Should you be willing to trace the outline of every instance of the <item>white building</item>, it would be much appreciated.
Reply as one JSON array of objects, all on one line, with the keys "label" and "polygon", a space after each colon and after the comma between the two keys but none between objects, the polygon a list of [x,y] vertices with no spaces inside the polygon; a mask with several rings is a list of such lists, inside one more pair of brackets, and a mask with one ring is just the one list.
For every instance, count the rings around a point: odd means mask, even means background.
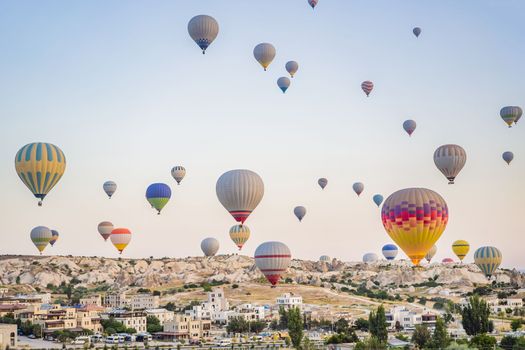
[{"label": "white building", "polygon": [[298,295],[294,295],[293,293],[284,293],[276,299],[276,303],[278,307],[284,307],[285,309],[289,309],[295,307],[302,309],[303,301],[302,297]]},{"label": "white building", "polygon": [[386,318],[387,324],[389,329],[394,330],[398,327],[402,327],[402,329],[407,330],[414,330],[416,325],[423,324],[430,326],[431,327],[435,326],[435,324],[437,317],[438,316],[428,310],[409,310],[403,306],[398,306],[393,308],[386,313]]},{"label": "white building", "polygon": [[239,317],[244,318],[245,321],[253,321],[264,320],[265,316],[265,307],[257,305],[250,304],[242,304],[235,307],[234,311],[227,317],[230,319]]},{"label": "white building", "polygon": [[160,321],[160,325],[164,325],[166,322],[173,321],[175,315],[173,311],[170,311],[164,308],[157,308],[153,309],[146,309],[145,312],[147,316],[154,316]]},{"label": "white building", "polygon": [[115,310],[114,310],[102,315],[103,318],[113,318],[117,321],[122,323],[125,327],[130,328],[134,328],[136,331],[138,333],[147,331],[146,312],[140,311]]},{"label": "white building", "polygon": [[101,295],[97,294],[97,295],[86,296],[86,297],[80,299],[79,301],[80,305],[85,306],[93,305],[98,306],[102,306],[103,304]]},{"label": "white building", "polygon": [[111,308],[122,308],[127,307],[127,297],[126,292],[109,292],[111,293],[106,293],[103,298],[103,306]]},{"label": "white building", "polygon": [[132,295],[128,297],[127,303],[130,308],[134,310],[154,309],[159,308],[159,296],[150,294],[135,294],[137,295]]},{"label": "white building", "polygon": [[207,293],[207,300],[199,305],[193,306],[191,310],[188,310],[184,313],[193,319],[205,319],[210,320],[216,322],[226,322],[229,308],[229,303],[225,296],[222,288],[216,288]]},{"label": "white building", "polygon": [[163,329],[165,334],[163,335],[168,335],[176,339],[198,339],[205,338],[209,337],[211,326],[211,320],[197,320],[193,319],[189,316],[184,314],[176,314],[174,319],[170,321],[165,323]]},{"label": "white building", "polygon": [[[517,309],[522,309],[524,305],[523,300],[518,298],[508,298],[504,299],[490,298],[485,299],[484,299],[489,306],[492,314],[497,314],[501,312],[506,312],[507,309],[511,309],[513,311]],[[463,308],[469,304],[469,299],[465,298],[460,301],[460,304]]]},{"label": "white building", "polygon": [[18,347],[17,328],[17,324],[0,324],[0,350],[11,349]]}]

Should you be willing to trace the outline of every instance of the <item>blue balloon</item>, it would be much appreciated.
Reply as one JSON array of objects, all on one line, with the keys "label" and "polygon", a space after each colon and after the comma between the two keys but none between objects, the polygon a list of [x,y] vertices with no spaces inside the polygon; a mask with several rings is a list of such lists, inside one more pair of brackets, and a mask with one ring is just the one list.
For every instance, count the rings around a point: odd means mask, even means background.
[{"label": "blue balloon", "polygon": [[169,200],[171,196],[171,190],[169,186],[163,183],[155,183],[150,185],[147,189],[146,194],[146,198],[153,208],[157,210],[159,215],[164,206],[166,205]]},{"label": "blue balloon", "polygon": [[373,200],[375,204],[379,207],[383,201],[384,197],[382,195],[378,194],[377,194],[373,196]]},{"label": "blue balloon", "polygon": [[387,244],[382,248],[382,252],[384,256],[387,260],[394,260],[398,253],[398,249],[396,245],[392,244]]}]

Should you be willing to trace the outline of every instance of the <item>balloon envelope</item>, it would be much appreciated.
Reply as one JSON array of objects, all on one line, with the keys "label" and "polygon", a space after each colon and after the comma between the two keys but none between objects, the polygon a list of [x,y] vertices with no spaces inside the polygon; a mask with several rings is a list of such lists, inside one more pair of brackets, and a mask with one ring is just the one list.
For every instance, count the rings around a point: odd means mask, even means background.
[{"label": "balloon envelope", "polygon": [[288,247],[284,243],[273,241],[265,242],[258,246],[254,255],[256,265],[265,276],[269,282],[273,285],[277,284],[281,276],[287,269],[290,265],[291,261],[291,253]]},{"label": "balloon envelope", "polygon": [[434,153],[434,162],[436,166],[449,181],[449,184],[453,184],[456,177],[465,165],[467,158],[466,152],[461,146],[453,144],[446,144],[438,147]]},{"label": "balloon envelope", "polygon": [[51,230],[52,236],[51,240],[49,242],[50,245],[53,246],[55,246],[54,245],[58,239],[59,238],[59,234],[58,231],[54,230]]},{"label": "balloon envelope", "polygon": [[235,225],[230,228],[229,233],[230,237],[237,247],[238,247],[240,251],[245,243],[246,243],[250,236],[250,229],[245,225]]},{"label": "balloon envelope", "polygon": [[176,180],[177,184],[180,185],[180,183],[183,179],[184,178],[186,173],[186,169],[182,166],[176,166],[172,168],[171,173],[172,177]]},{"label": "balloon envelope", "polygon": [[308,0],[308,4],[313,8],[311,9],[314,9],[318,3],[319,0]]},{"label": "balloon envelope", "polygon": [[354,191],[358,196],[363,192],[364,188],[364,184],[360,182],[357,182],[352,185]]},{"label": "balloon envelope", "polygon": [[268,43],[261,43],[254,47],[253,54],[255,58],[261,65],[264,69],[266,71],[268,67],[272,62],[276,54],[276,52],[275,48],[272,44]]},{"label": "balloon envelope", "polygon": [[163,183],[155,183],[148,186],[146,193],[146,198],[153,208],[155,208],[159,215],[163,208],[168,202],[171,197],[171,190],[169,186]]},{"label": "balloon envelope", "polygon": [[410,137],[412,134],[415,130],[417,126],[416,122],[413,120],[406,120],[405,122],[404,120],[403,127],[404,129],[408,134]]},{"label": "balloon envelope", "polygon": [[419,36],[421,33],[421,29],[420,27],[416,27],[414,28],[413,29],[413,33],[416,37],[420,37]]},{"label": "balloon envelope", "polygon": [[444,199],[437,193],[431,190],[423,188],[406,188],[398,191],[389,196],[385,201],[382,208],[381,215],[384,228],[397,245],[402,249],[415,265],[418,265],[420,261],[427,253],[437,241],[445,229],[448,221],[448,208]]},{"label": "balloon envelope", "polygon": [[104,221],[99,223],[97,228],[99,233],[106,242],[108,238],[109,238],[114,228],[114,226],[111,222],[107,221]]},{"label": "balloon envelope", "polygon": [[281,92],[285,93],[289,87],[291,82],[290,83],[290,79],[286,77],[280,77],[277,81],[277,82],[278,87],[283,91]]},{"label": "balloon envelope", "polygon": [[382,252],[384,256],[387,260],[394,260],[398,253],[398,247],[393,244],[388,244],[384,246],[383,245]]},{"label": "balloon envelope", "polygon": [[514,157],[513,152],[507,151],[502,154],[503,161],[504,160],[509,166],[512,161]]},{"label": "balloon envelope", "polygon": [[377,194],[373,196],[373,200],[375,204],[379,207],[383,201],[384,199],[383,195]]},{"label": "balloon envelope", "polygon": [[115,192],[117,188],[117,184],[115,182],[111,181],[106,181],[103,185],[103,189],[110,199]]},{"label": "balloon envelope", "polygon": [[489,279],[492,276],[502,262],[502,254],[500,250],[495,247],[489,246],[485,246],[477,249],[474,254],[474,262],[482,271]]},{"label": "balloon envelope", "polygon": [[322,178],[318,179],[318,184],[324,191],[324,189],[327,185],[328,181],[326,178]]},{"label": "balloon envelope", "polygon": [[287,71],[290,75],[293,78],[296,73],[298,70],[299,66],[297,62],[295,61],[288,61],[285,66],[285,67]]},{"label": "balloon envelope", "polygon": [[368,97],[371,92],[372,91],[374,86],[373,82],[369,81],[364,81],[361,85],[362,90],[364,91],[367,97]]},{"label": "balloon envelope", "polygon": [[366,253],[363,257],[362,259],[365,264],[373,263],[377,261],[378,259],[378,258],[377,254],[373,253]]},{"label": "balloon envelope", "polygon": [[125,228],[116,228],[111,232],[110,239],[113,244],[121,255],[123,251],[131,241],[131,232],[129,229]]},{"label": "balloon envelope", "polygon": [[219,242],[216,238],[208,237],[210,238],[205,238],[201,243],[201,249],[205,255],[206,257],[214,256],[217,252],[219,248]]},{"label": "balloon envelope", "polygon": [[306,214],[306,208],[302,206],[298,206],[294,208],[294,215],[300,220],[298,221],[302,221],[302,220]]},{"label": "balloon envelope", "polygon": [[320,255],[319,261],[322,262],[330,262],[331,260],[331,258],[327,255],[322,255],[321,257]]},{"label": "balloon envelope", "polygon": [[48,143],[39,143],[31,143],[24,146],[18,151],[15,157],[15,168],[18,175],[21,180],[29,189],[35,197],[39,199],[38,206],[42,205],[42,201],[53,187],[58,183],[65,171],[66,165],[66,160],[63,152],[55,145]]},{"label": "balloon envelope", "polygon": [[427,261],[428,262],[430,263],[433,257],[434,257],[437,252],[437,246],[435,245],[433,245],[431,249],[426,253],[425,258]]},{"label": "balloon envelope", "polygon": [[236,221],[243,223],[253,211],[261,201],[264,194],[264,185],[262,180],[259,175],[252,171],[241,169],[229,171],[221,175],[217,181],[216,186],[216,193],[220,202]]},{"label": "balloon envelope", "polygon": [[467,241],[463,240],[456,240],[452,245],[452,249],[454,253],[459,259],[460,261],[464,261],[463,260],[468,253],[470,249],[470,245]]},{"label": "balloon envelope", "polygon": [[34,228],[33,228],[30,233],[30,237],[33,243],[37,248],[41,254],[48,244],[52,238],[52,233],[50,229],[44,226],[38,226]]},{"label": "balloon envelope", "polygon": [[206,15],[199,15],[194,17],[189,21],[188,26],[188,32],[190,36],[201,49],[203,54],[209,46],[216,38],[218,34],[219,30],[219,26],[217,21],[213,17]]},{"label": "balloon envelope", "polygon": [[444,258],[443,260],[442,258],[442,263],[445,264],[449,264],[454,262],[455,261],[451,258]]},{"label": "balloon envelope", "polygon": [[522,112],[521,108],[517,106],[504,106],[500,111],[500,115],[503,120],[508,126],[510,128],[511,128],[513,123],[514,123],[521,118]]}]

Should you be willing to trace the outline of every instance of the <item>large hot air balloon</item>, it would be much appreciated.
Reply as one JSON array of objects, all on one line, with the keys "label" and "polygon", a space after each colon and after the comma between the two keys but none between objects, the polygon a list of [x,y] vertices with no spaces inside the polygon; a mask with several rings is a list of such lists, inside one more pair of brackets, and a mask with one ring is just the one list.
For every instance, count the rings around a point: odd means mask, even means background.
[{"label": "large hot air balloon", "polygon": [[207,257],[214,256],[217,252],[219,248],[219,242],[216,238],[209,237],[202,240],[201,245],[201,249],[203,252]]},{"label": "large hot air balloon", "polygon": [[254,255],[256,265],[265,276],[270,283],[274,286],[278,283],[282,273],[284,273],[290,265],[291,261],[291,253],[288,247],[284,243],[273,241],[265,242],[258,246]]},{"label": "large hot air balloon", "polygon": [[513,152],[507,151],[502,154],[503,161],[504,160],[509,166],[512,161],[514,157]]},{"label": "large hot air balloon", "polygon": [[328,181],[326,178],[319,178],[318,180],[318,184],[324,191],[324,189],[327,185]]},{"label": "large hot air balloon", "polygon": [[475,263],[489,279],[498,268],[502,261],[502,255],[499,249],[495,247],[489,246],[485,246],[477,249],[474,254],[474,261]]},{"label": "large hot air balloon", "polygon": [[513,123],[514,123],[521,117],[522,111],[520,107],[514,106],[504,106],[500,111],[500,115],[501,117],[508,126],[510,128],[511,128]]},{"label": "large hot air balloon", "polygon": [[171,190],[169,186],[163,183],[154,183],[147,187],[146,198],[153,208],[154,208],[158,211],[158,215],[160,215],[162,209],[168,202],[171,196]]},{"label": "large hot air balloon", "polygon": [[298,219],[301,223],[302,220],[306,214],[306,208],[303,206],[298,206],[294,208],[294,214]]},{"label": "large hot air balloon", "polygon": [[522,116],[523,112],[521,108],[522,107],[516,106],[515,106],[518,110],[518,112],[515,120],[514,122],[516,125]]},{"label": "large hot air balloon", "polygon": [[98,232],[106,242],[108,238],[109,238],[114,228],[114,226],[111,222],[107,221],[103,221],[98,224]]},{"label": "large hot air balloon", "polygon": [[364,184],[360,182],[357,182],[355,183],[352,185],[354,191],[359,197],[362,192],[363,192],[364,188]]},{"label": "large hot air balloon", "polygon": [[377,254],[373,253],[365,253],[362,259],[365,264],[367,264],[374,263],[378,261],[378,257]]},{"label": "large hot air balloon", "polygon": [[56,146],[51,143],[31,143],[24,146],[18,151],[15,157],[15,168],[19,177],[39,201],[37,205],[41,206],[43,200],[51,189],[55,186],[65,172],[66,164],[66,160],[63,152]]},{"label": "large hot air balloon", "polygon": [[201,49],[203,54],[204,54],[209,45],[215,40],[218,34],[219,30],[219,26],[217,21],[213,17],[206,15],[197,15],[190,20],[188,24],[188,32],[190,36],[196,43]]},{"label": "large hot air balloon", "polygon": [[313,8],[311,9],[314,9],[318,3],[319,0],[308,0],[308,4]]},{"label": "large hot air balloon", "polygon": [[413,120],[407,120],[403,122],[403,129],[407,132],[410,137],[415,130],[417,126],[416,122]]},{"label": "large hot air balloon", "polygon": [[246,243],[250,236],[250,229],[245,225],[235,225],[230,228],[229,233],[230,237],[237,247],[238,247],[240,251],[245,243]]},{"label": "large hot air balloon", "polygon": [[290,85],[290,79],[286,77],[280,77],[279,79],[278,77],[277,84],[278,86],[284,94],[286,92]]},{"label": "large hot air balloon", "polygon": [[110,235],[110,239],[113,244],[121,255],[123,251],[127,246],[131,240],[131,232],[129,229],[125,228],[117,228],[113,230],[112,231]]},{"label": "large hot air balloon", "polygon": [[461,146],[452,144],[448,144],[438,147],[434,153],[434,162],[436,166],[443,174],[449,180],[449,184],[453,184],[456,177],[465,165],[467,158],[466,152]]},{"label": "large hot air balloon", "polygon": [[288,61],[285,66],[285,67],[291,78],[293,78],[295,74],[298,70],[299,66],[297,62],[295,61]]},{"label": "large hot air balloon", "polygon": [[186,173],[186,169],[182,166],[174,166],[171,171],[172,178],[173,177],[176,181],[179,186],[180,184],[180,183],[183,179],[184,178]]},{"label": "large hot air balloon", "polygon": [[364,91],[367,97],[368,97],[371,92],[372,91],[374,86],[373,82],[369,81],[364,81],[361,85],[362,90]]},{"label": "large hot air balloon", "polygon": [[58,231],[54,230],[51,230],[52,236],[51,240],[49,242],[50,245],[53,246],[55,246],[54,245],[58,239],[59,238],[59,234]]},{"label": "large hot air balloon", "polygon": [[115,192],[117,188],[117,184],[113,181],[105,181],[103,185],[103,189],[110,199]]},{"label": "large hot air balloon", "polygon": [[445,229],[448,221],[448,208],[444,199],[437,193],[431,190],[422,188],[406,188],[398,191],[390,195],[384,202],[381,213],[382,221],[385,229],[389,235],[395,242],[406,254],[416,266],[421,261],[439,238]]},{"label": "large hot air balloon", "polygon": [[373,200],[375,204],[379,207],[383,201],[384,199],[384,197],[380,194],[376,194],[373,196]]},{"label": "large hot air balloon", "polygon": [[33,228],[30,233],[30,237],[33,243],[37,248],[41,254],[48,244],[52,238],[52,233],[50,229],[44,226],[38,226],[34,228]]},{"label": "large hot air balloon", "polygon": [[384,256],[387,260],[394,260],[398,253],[398,249],[396,245],[392,244],[387,244],[382,248],[382,252]]},{"label": "large hot air balloon", "polygon": [[331,262],[331,258],[327,255],[322,255],[321,257],[320,255],[319,261],[322,262]]},{"label": "large hot air balloon", "polygon": [[445,264],[449,264],[454,263],[454,260],[451,258],[444,258],[443,260],[442,258],[442,263]]},{"label": "large hot air balloon", "polygon": [[470,246],[468,242],[464,240],[456,240],[452,245],[452,249],[454,253],[459,259],[460,261],[464,261],[463,260],[468,253],[470,249]]},{"label": "large hot air balloon", "polygon": [[420,37],[418,36],[420,35],[422,30],[421,29],[420,27],[417,27],[413,28],[413,33],[416,37]]},{"label": "large hot air balloon", "polygon": [[433,245],[431,249],[426,253],[425,258],[426,259],[428,263],[430,263],[432,259],[435,255],[437,252],[437,246],[435,245]]},{"label": "large hot air balloon", "polygon": [[253,53],[255,58],[261,65],[264,69],[266,71],[268,67],[272,62],[276,54],[276,52],[275,48],[272,44],[268,43],[261,43],[254,47]]},{"label": "large hot air balloon", "polygon": [[252,171],[241,169],[229,171],[221,175],[216,184],[216,191],[218,199],[228,212],[233,216],[236,221],[243,223],[257,206],[260,202],[264,194],[264,185],[262,180],[259,175]]}]

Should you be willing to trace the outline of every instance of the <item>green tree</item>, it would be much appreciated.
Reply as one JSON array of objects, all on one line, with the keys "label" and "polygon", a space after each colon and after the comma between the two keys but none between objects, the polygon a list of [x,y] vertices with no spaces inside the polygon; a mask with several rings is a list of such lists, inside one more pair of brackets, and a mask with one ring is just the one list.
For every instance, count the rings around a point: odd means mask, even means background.
[{"label": "green tree", "polygon": [[514,332],[521,328],[523,321],[524,320],[519,319],[515,319],[511,321],[511,327]]},{"label": "green tree", "polygon": [[41,338],[42,338],[43,334],[43,330],[41,325],[37,324],[33,324],[35,325],[32,325],[32,334],[36,336],[34,337]]},{"label": "green tree", "polygon": [[388,339],[388,334],[386,318],[384,306],[380,305],[375,312],[373,310],[369,316],[369,330],[372,336],[376,338],[382,343],[386,343]]},{"label": "green tree", "polygon": [[163,307],[169,311],[175,311],[176,307],[176,306],[173,302],[169,302]]},{"label": "green tree", "polygon": [[243,317],[236,317],[231,319],[228,323],[227,328],[227,332],[230,333],[247,333],[249,330],[249,325]]},{"label": "green tree", "polygon": [[263,331],[266,327],[266,323],[263,321],[256,320],[258,321],[253,321],[249,322],[249,330],[250,332],[259,333]]},{"label": "green tree", "polygon": [[501,340],[499,345],[500,345],[501,348],[506,349],[512,350],[516,344],[518,340],[518,338],[513,336],[504,336]]},{"label": "green tree", "polygon": [[338,333],[333,335],[326,339],[326,344],[332,344],[351,343],[357,343],[359,340],[357,336],[353,330],[350,330],[349,333]]},{"label": "green tree", "polygon": [[289,309],[287,313],[288,315],[288,332],[294,347],[299,348],[303,337],[303,322],[301,314],[300,309],[295,307]]},{"label": "green tree", "polygon": [[365,319],[361,318],[359,318],[355,321],[354,326],[357,330],[369,332],[369,321]]},{"label": "green tree", "polygon": [[446,325],[444,321],[441,317],[436,318],[436,323],[432,337],[432,338],[429,344],[429,348],[434,349],[442,349],[446,348],[450,344],[451,340],[448,333]]},{"label": "green tree", "polygon": [[387,345],[386,344],[375,337],[373,337],[373,336],[363,342],[360,342],[356,343],[354,350],[382,350],[387,349]]},{"label": "green tree", "polygon": [[497,342],[495,337],[490,336],[486,334],[478,334],[471,339],[469,345],[476,348],[481,349],[494,349]]},{"label": "green tree", "polygon": [[431,336],[430,332],[426,326],[424,325],[416,325],[415,329],[412,336],[412,342],[420,349],[424,349],[426,345],[430,342],[431,338]]},{"label": "green tree", "polygon": [[288,313],[286,309],[282,306],[280,306],[279,309],[279,329],[283,330],[288,328]]},{"label": "green tree", "polygon": [[490,313],[490,309],[487,303],[478,296],[475,295],[469,298],[469,304],[463,308],[461,312],[462,318],[462,323],[463,327],[468,335],[473,336],[493,331],[493,324],[489,319]]},{"label": "green tree", "polygon": [[343,318],[341,318],[334,323],[334,329],[336,333],[340,333],[345,334],[348,332],[349,328],[349,324],[347,320]]},{"label": "green tree", "polygon": [[160,320],[155,316],[151,315],[149,317],[148,315],[146,320],[147,326],[147,332],[151,333],[155,333],[160,332],[163,330],[163,326],[160,324]]}]

